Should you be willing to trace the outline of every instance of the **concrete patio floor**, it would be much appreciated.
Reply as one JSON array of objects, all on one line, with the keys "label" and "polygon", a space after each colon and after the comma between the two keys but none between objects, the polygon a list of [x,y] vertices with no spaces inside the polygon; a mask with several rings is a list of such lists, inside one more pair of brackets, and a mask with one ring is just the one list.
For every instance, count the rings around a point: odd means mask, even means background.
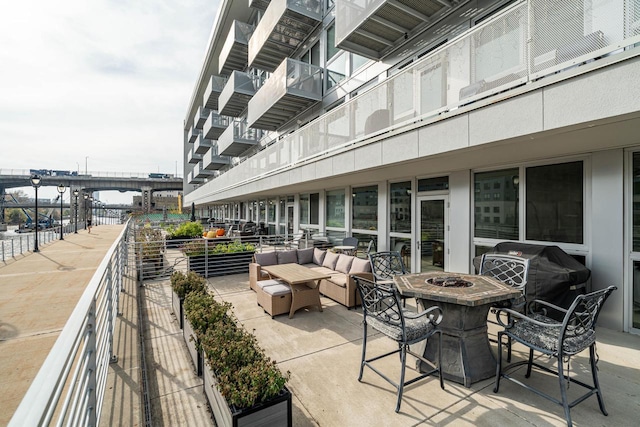
[{"label": "concrete patio floor", "polygon": [[[561,426],[565,424],[562,408],[512,383],[503,381],[498,394],[493,393],[494,378],[476,383],[470,388],[445,380],[445,390],[440,389],[437,378],[432,377],[406,387],[400,413],[395,413],[395,389],[371,370],[365,369],[362,383],[357,381],[362,345],[362,309],[349,310],[327,298],[322,297],[323,313],[314,308],[299,310],[291,320],[285,315],[272,318],[257,305],[255,293],[249,289],[247,274],[209,278],[210,291],[220,299],[233,304],[235,314],[246,329],[253,332],[268,355],[277,362],[282,370],[292,373],[288,386],[293,394],[293,422],[295,426],[411,426],[415,425],[496,426]],[[195,375],[176,319],[171,310],[171,292],[169,281],[146,282],[142,290],[145,334],[145,351],[148,368],[149,395],[153,425],[214,425],[202,389],[202,380]],[[638,424],[637,415],[640,411],[640,369],[636,366],[640,358],[640,337],[598,328],[599,375],[609,416],[603,416],[594,395],[572,410],[573,423],[578,426],[630,426]],[[524,379],[524,370],[520,369],[521,378],[555,396],[560,396],[557,378],[535,371],[530,379]],[[570,374],[589,383],[588,351],[571,359]],[[376,333],[371,333],[367,354],[381,353],[395,347],[392,341]],[[394,356],[378,361],[378,367],[392,378],[399,378],[400,360]],[[568,393],[570,397],[579,395],[584,389],[572,383]],[[523,347],[514,346],[514,358],[523,358]],[[407,377],[415,376],[415,371],[407,369]],[[495,329],[490,329],[490,334],[495,335]]]}]

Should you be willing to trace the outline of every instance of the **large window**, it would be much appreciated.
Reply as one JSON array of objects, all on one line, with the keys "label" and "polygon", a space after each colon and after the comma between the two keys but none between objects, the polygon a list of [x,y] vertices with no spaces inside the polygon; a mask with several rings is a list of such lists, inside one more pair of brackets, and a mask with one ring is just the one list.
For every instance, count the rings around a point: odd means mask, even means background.
[{"label": "large window", "polygon": [[411,233],[411,181],[406,182],[394,183],[390,184],[390,232],[407,233]]},{"label": "large window", "polygon": [[352,216],[352,229],[369,230],[377,230],[378,189],[377,184],[372,186],[354,188],[352,192],[353,203]]},{"label": "large window", "polygon": [[[488,238],[508,240],[519,240],[518,203],[519,170],[515,168],[505,170],[476,173],[474,177],[475,224],[474,231],[474,236],[478,238]],[[498,212],[491,215],[487,215],[492,212]]]},{"label": "large window", "polygon": [[531,240],[561,242],[583,244],[583,213],[584,205],[583,176],[583,161],[526,168],[526,239]]},{"label": "large window", "polygon": [[345,191],[341,189],[341,190],[326,191],[326,225],[329,227],[345,228]]},{"label": "large window", "polygon": [[310,194],[300,194],[300,223],[307,225],[319,225],[319,193],[314,193]]}]

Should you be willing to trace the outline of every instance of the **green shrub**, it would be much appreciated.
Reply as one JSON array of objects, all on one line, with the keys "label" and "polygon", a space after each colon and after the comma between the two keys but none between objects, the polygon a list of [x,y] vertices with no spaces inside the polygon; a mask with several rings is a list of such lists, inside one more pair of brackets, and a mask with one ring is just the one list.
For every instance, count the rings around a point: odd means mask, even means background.
[{"label": "green shrub", "polygon": [[186,256],[195,256],[207,254],[224,254],[242,252],[251,252],[255,251],[255,245],[248,243],[244,243],[237,241],[226,243],[217,243],[208,241],[202,240],[196,240],[185,243],[183,250]]},{"label": "green shrub", "polygon": [[180,299],[184,299],[190,293],[194,292],[203,294],[207,292],[207,283],[205,278],[194,272],[190,271],[186,274],[180,271],[175,271],[171,276],[171,284],[173,291],[177,294]]},{"label": "green shrub", "polygon": [[202,224],[195,222],[187,222],[182,224],[176,228],[172,228],[171,230],[166,230],[170,233],[169,237],[173,239],[188,239],[198,237],[202,237],[204,230]]}]

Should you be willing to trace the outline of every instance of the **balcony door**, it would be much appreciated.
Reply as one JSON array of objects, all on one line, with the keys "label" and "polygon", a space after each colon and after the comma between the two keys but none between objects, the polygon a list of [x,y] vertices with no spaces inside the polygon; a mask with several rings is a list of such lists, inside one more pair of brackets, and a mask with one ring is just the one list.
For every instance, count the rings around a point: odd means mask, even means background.
[{"label": "balcony door", "polygon": [[448,261],[448,247],[447,243],[448,233],[448,196],[426,196],[418,198],[419,219],[416,240],[417,256],[413,259],[417,264],[415,270],[420,272],[437,271],[446,271]]}]

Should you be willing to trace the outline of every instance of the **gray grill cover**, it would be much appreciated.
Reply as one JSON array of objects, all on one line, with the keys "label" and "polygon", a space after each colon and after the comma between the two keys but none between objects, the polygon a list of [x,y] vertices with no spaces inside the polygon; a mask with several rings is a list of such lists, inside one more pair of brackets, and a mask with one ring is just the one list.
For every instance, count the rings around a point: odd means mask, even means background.
[{"label": "gray grill cover", "polygon": [[[560,248],[556,246],[535,245],[517,242],[503,242],[496,245],[489,253],[503,253],[530,259],[525,295],[527,302],[537,298],[567,309],[578,294],[585,293],[586,283],[590,276],[591,271]],[[474,265],[477,274],[480,266],[481,256],[474,257]]]}]

